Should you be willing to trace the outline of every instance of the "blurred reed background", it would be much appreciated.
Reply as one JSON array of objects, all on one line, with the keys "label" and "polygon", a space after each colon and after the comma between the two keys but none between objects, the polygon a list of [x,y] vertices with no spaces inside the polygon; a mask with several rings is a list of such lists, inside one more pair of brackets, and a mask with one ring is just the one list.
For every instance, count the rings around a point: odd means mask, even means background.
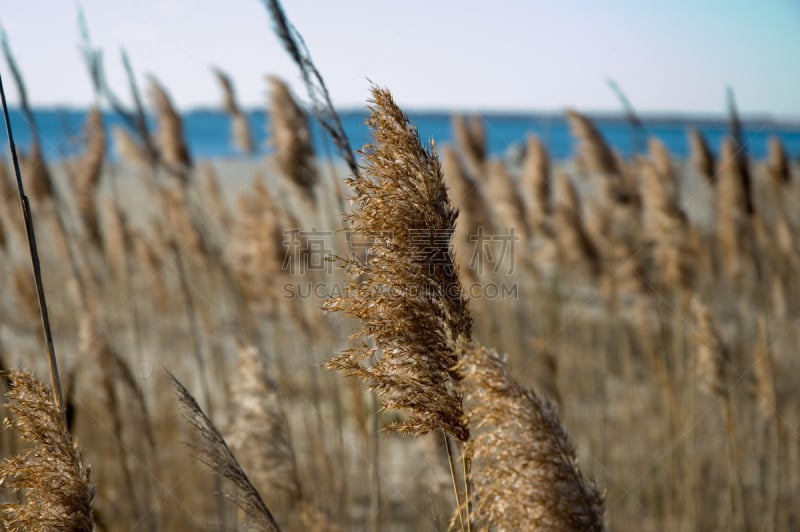
[{"label": "blurred reed background", "polygon": [[[143,94],[131,75],[132,105],[127,107],[103,81],[100,55],[86,39],[84,51],[101,107],[66,113],[18,107],[12,123],[23,148],[22,173],[32,204],[68,416],[65,427],[47,389],[27,373],[6,372],[10,422],[0,441],[4,525],[10,530],[450,530],[797,530],[800,525],[800,399],[798,388],[796,272],[798,264],[798,131],[782,125],[758,131],[738,119],[731,94],[729,123],[592,120],[575,109],[556,117],[419,116],[418,132],[384,89],[373,88],[368,110],[337,116],[324,97],[305,105],[279,78],[269,77],[265,112],[245,111],[236,100],[235,81],[218,68],[208,72],[220,86],[221,110],[180,114],[157,78],[148,79]],[[22,368],[45,380],[44,347],[24,228],[10,162],[0,163],[0,358],[3,370]],[[344,133],[361,152],[357,168],[335,156],[347,142],[326,140],[330,131]],[[282,41],[297,44],[276,2],[267,2]],[[8,69],[18,70],[6,40]]]}]

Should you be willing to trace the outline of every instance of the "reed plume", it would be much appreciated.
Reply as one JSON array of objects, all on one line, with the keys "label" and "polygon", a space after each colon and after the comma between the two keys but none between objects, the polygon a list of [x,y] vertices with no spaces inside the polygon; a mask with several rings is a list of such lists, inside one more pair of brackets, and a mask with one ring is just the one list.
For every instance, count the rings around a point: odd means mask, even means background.
[{"label": "reed plume", "polygon": [[653,257],[664,286],[677,288],[690,289],[693,275],[693,266],[695,253],[691,246],[690,229],[688,218],[678,202],[675,188],[670,176],[662,174],[664,168],[669,169],[662,161],[662,165],[646,162],[641,165],[643,209],[645,232],[646,237],[654,243]]},{"label": "reed plume", "polygon": [[289,435],[288,421],[279,401],[277,384],[267,373],[263,361],[263,357],[253,345],[239,345],[238,350],[238,367],[235,384],[232,388],[234,410],[231,417],[227,440],[232,451],[238,455],[244,468],[250,471],[253,484],[266,494],[285,492],[294,503],[302,496],[294,452]]},{"label": "reed plume", "polygon": [[455,142],[464,165],[472,178],[478,180],[484,179],[486,175],[485,169],[486,157],[486,136],[482,118],[476,114],[466,117],[459,115],[454,115],[451,121]]},{"label": "reed plume", "polygon": [[314,154],[311,139],[311,133],[307,117],[295,100],[286,84],[276,77],[269,77],[270,95],[269,113],[270,119],[270,143],[276,149],[273,157],[281,174],[290,180],[312,205],[315,201],[315,188],[319,180],[313,158]]},{"label": "reed plume", "polygon": [[26,178],[32,198],[36,201],[42,202],[53,198],[53,185],[51,175],[43,157],[41,146],[38,141],[34,141],[31,146],[27,154],[23,154],[21,158],[22,173]]},{"label": "reed plume", "polygon": [[190,445],[198,454],[200,460],[219,476],[230,481],[235,489],[231,492],[225,492],[224,495],[237,504],[249,519],[255,530],[271,532],[279,532],[280,529],[272,514],[240,465],[215,424],[204,412],[190,393],[174,376],[170,375],[178,399],[183,409],[185,417],[193,429],[198,440]]},{"label": "reed plume", "polygon": [[630,205],[637,211],[641,208],[641,198],[639,188],[639,182],[637,172],[637,164],[638,158],[631,161],[626,161],[618,151],[614,150],[615,163],[618,173],[620,181],[614,189],[616,194],[618,203]]},{"label": "reed plume", "polygon": [[356,279],[349,284],[346,296],[330,299],[325,307],[362,320],[362,327],[357,336],[374,342],[346,351],[330,360],[326,366],[360,377],[381,395],[386,408],[406,412],[408,416],[394,425],[395,430],[419,436],[440,427],[462,441],[468,440],[468,428],[461,406],[461,396],[454,367],[458,359],[456,344],[470,336],[472,322],[453,261],[450,243],[457,213],[450,205],[440,165],[433,144],[427,150],[421,145],[417,131],[398,107],[387,90],[373,88],[368,122],[375,143],[364,148],[365,176],[348,179],[355,194],[355,208],[348,220],[370,243],[369,254],[362,260],[355,256],[344,261],[346,269]]},{"label": "reed plume", "polygon": [[526,203],[526,211],[528,215],[528,225],[532,231],[542,232],[552,213],[550,174],[550,159],[546,148],[536,136],[532,134],[527,137],[526,152],[520,183]]},{"label": "reed plume", "polygon": [[559,171],[556,175],[555,188],[555,214],[554,218],[555,234],[561,259],[566,265],[576,268],[587,267],[593,275],[599,275],[602,270],[601,255],[589,237],[581,218],[581,207],[578,195],[568,175]]},{"label": "reed plume", "polygon": [[775,372],[772,352],[767,335],[767,323],[763,316],[758,318],[758,343],[753,352],[753,368],[755,379],[755,392],[757,400],[757,404],[762,415],[766,419],[772,419],[777,413],[777,396],[775,384]]},{"label": "reed plume", "polygon": [[8,394],[10,418],[5,419],[6,426],[18,432],[20,439],[31,444],[31,448],[22,454],[5,458],[0,464],[0,484],[3,488],[24,492],[24,502],[4,504],[1,509],[4,524],[10,531],[57,532],[93,531],[92,502],[95,487],[90,484],[90,468],[85,464],[80,450],[65,425],[61,410],[54,400],[51,391],[27,372],[14,370],[10,375],[11,387]]},{"label": "reed plume", "polygon": [[702,135],[695,128],[690,128],[688,132],[690,151],[690,161],[691,165],[698,174],[706,179],[708,183],[714,184],[716,180],[715,168],[716,166],[714,156]]},{"label": "reed plume", "polygon": [[276,310],[275,301],[279,294],[279,283],[281,276],[281,270],[285,257],[282,233],[278,216],[277,206],[270,192],[261,179],[257,179],[246,193],[241,194],[237,201],[236,215],[225,252],[229,263],[247,301],[256,306],[256,310],[269,316]]},{"label": "reed plume", "polygon": [[96,187],[99,181],[102,172],[106,146],[106,137],[103,122],[103,117],[101,109],[97,106],[93,106],[87,115],[84,127],[84,138],[85,150],[76,163],[77,176],[82,189],[89,186]]},{"label": "reed plume", "polygon": [[517,185],[506,169],[504,163],[498,159],[487,163],[487,184],[486,189],[500,229],[506,234],[518,234],[524,242],[530,233],[527,222],[527,215],[523,198]]},{"label": "reed plume", "polygon": [[191,158],[185,142],[182,120],[166,90],[154,77],[149,77],[149,96],[157,114],[158,128],[156,134],[156,142],[159,149],[161,160],[165,165],[170,174],[185,183],[188,179],[188,172],[191,168],[192,164]]},{"label": "reed plume", "polygon": [[649,141],[648,145],[649,149],[649,158],[661,181],[661,186],[670,202],[677,204],[679,200],[679,189],[676,175],[673,163],[666,145],[658,138],[652,137]]},{"label": "reed plume", "polygon": [[768,139],[768,158],[766,168],[768,174],[773,181],[779,184],[788,184],[791,179],[791,173],[789,161],[783,145],[779,138],[773,135]]},{"label": "reed plume", "polygon": [[231,127],[233,143],[240,152],[247,154],[252,153],[254,148],[251,131],[248,123],[246,114],[241,109],[236,98],[234,87],[229,75],[219,69],[214,68],[213,71],[218,80],[223,91],[223,108],[229,115],[231,119]]},{"label": "reed plume", "polygon": [[488,198],[483,183],[474,179],[464,168],[455,150],[448,146],[444,146],[442,154],[444,174],[449,196],[458,211],[458,223],[454,226],[453,235],[454,259],[459,268],[461,275],[465,276],[467,283],[471,285],[476,282],[482,271],[483,247],[474,240],[482,233],[492,233],[494,225]]},{"label": "reed plume", "polygon": [[718,332],[707,307],[698,298],[691,302],[696,322],[696,332],[692,335],[697,349],[695,363],[696,375],[703,387],[708,393],[724,397],[728,395],[727,380],[727,367],[730,358],[729,353]]},{"label": "reed plume", "polygon": [[74,172],[71,172],[71,183],[79,215],[88,234],[90,242],[98,249],[102,249],[103,245],[102,236],[95,200],[97,187],[102,173],[106,147],[106,137],[103,122],[102,113],[96,105],[90,111],[87,117],[84,130],[85,142],[85,150],[78,160]]},{"label": "reed plume", "polygon": [[607,175],[612,175],[616,173],[615,159],[612,152],[597,128],[587,117],[573,110],[567,110],[566,115],[572,135],[579,140],[577,159],[581,167],[589,171]]},{"label": "reed plume", "polygon": [[749,229],[747,214],[747,192],[742,186],[743,180],[739,163],[734,144],[727,137],[723,141],[720,157],[718,162],[717,181],[715,198],[716,232],[717,243],[720,251],[724,269],[730,276],[735,276],[741,273],[743,255],[746,249],[747,239],[742,237]]},{"label": "reed plume", "polygon": [[574,446],[551,404],[531,391],[523,388],[510,376],[503,361],[496,353],[476,344],[468,350],[461,364],[465,394],[465,406],[473,436],[468,444],[473,456],[473,516],[478,526],[500,530],[581,531],[603,531],[604,498],[592,483],[586,479],[578,468]]}]

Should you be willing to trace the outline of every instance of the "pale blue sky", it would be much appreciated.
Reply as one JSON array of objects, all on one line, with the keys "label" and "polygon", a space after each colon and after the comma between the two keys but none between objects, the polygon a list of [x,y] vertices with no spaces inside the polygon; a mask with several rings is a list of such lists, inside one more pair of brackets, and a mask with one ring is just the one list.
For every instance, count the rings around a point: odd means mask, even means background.
[{"label": "pale blue sky", "polygon": [[[765,113],[782,118],[800,118],[800,2],[793,0],[714,0],[692,1],[586,0],[489,2],[473,0],[405,0],[401,2],[374,0],[284,0],[285,11],[305,38],[338,106],[362,106],[371,80],[392,90],[401,105],[413,108],[512,110],[559,110],[569,106],[584,110],[617,110],[618,102],[605,83],[608,76],[617,80],[640,111],[724,112],[724,86],[733,85],[743,113]],[[241,100],[247,105],[262,105],[265,91],[264,74],[275,74],[288,80],[299,95],[304,95],[298,74],[271,31],[271,23],[260,0],[82,0],[94,43],[104,48],[111,83],[127,96],[117,50],[125,45],[139,74],[153,73],[164,82],[181,108],[218,103],[219,92],[208,65],[219,65],[233,76]],[[76,3],[62,0],[0,0],[0,22],[5,27],[26,78],[33,103],[84,105],[91,100],[91,90],[77,50]]]}]

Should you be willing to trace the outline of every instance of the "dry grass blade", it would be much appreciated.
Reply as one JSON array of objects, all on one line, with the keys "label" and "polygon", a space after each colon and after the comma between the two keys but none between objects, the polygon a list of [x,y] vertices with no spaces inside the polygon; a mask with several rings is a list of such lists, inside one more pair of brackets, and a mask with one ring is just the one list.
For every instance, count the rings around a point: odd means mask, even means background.
[{"label": "dry grass blade", "polygon": [[361,377],[383,397],[385,407],[407,412],[409,416],[395,427],[401,432],[420,435],[441,427],[463,441],[469,437],[461,406],[461,398],[454,366],[457,361],[456,344],[471,335],[471,319],[453,260],[450,242],[457,213],[450,205],[440,165],[433,146],[427,151],[421,144],[417,132],[386,90],[374,88],[369,122],[375,143],[364,148],[365,176],[349,179],[355,194],[355,210],[349,218],[353,228],[367,240],[369,248],[366,258],[353,257],[346,261],[346,267],[356,280],[349,285],[346,296],[329,300],[326,307],[362,319],[363,326],[357,337],[374,339],[374,344],[345,352],[330,361],[327,366]]},{"label": "dry grass blade", "polygon": [[92,504],[95,489],[90,483],[90,469],[83,461],[81,453],[64,424],[60,408],[54,403],[52,392],[29,373],[21,371],[11,371],[8,408],[12,416],[5,420],[6,425],[19,433],[21,439],[31,443],[32,447],[23,454],[7,458],[0,463],[0,486],[7,489],[24,491],[24,503],[2,505],[3,524],[11,531],[61,531],[66,532],[89,531],[93,530]]},{"label": "dry grass blade", "polygon": [[200,460],[220,476],[232,482],[236,490],[234,493],[225,493],[252,521],[257,530],[278,532],[280,529],[271,513],[241,467],[219,431],[213,422],[209,419],[189,392],[172,374],[169,375],[176,390],[177,396],[184,410],[185,416],[194,430],[199,441],[191,445],[197,450]]},{"label": "dry grass blade", "polygon": [[476,344],[467,353],[461,365],[465,395],[465,407],[469,416],[472,435],[469,447],[473,454],[472,480],[474,484],[473,514],[478,526],[501,530],[574,531],[603,531],[604,499],[596,488],[578,469],[574,447],[556,414],[554,407],[531,391],[523,388],[509,375],[504,363],[496,353]]}]

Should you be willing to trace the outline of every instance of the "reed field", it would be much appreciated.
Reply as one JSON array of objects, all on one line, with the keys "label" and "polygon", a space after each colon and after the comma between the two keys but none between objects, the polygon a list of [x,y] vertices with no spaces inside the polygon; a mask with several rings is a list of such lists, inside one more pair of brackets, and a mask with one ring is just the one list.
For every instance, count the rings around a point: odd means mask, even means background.
[{"label": "reed field", "polygon": [[[46,162],[26,96],[23,72],[7,42],[3,82],[12,104],[22,107],[35,133],[19,160],[35,232],[57,368],[48,357],[29,243],[10,154],[0,164],[0,356],[6,430],[0,432],[0,513],[3,530],[299,530],[800,531],[800,309],[797,273],[800,262],[800,175],[777,137],[769,140],[766,160],[750,158],[732,105],[729,135],[720,146],[709,146],[698,131],[686,131],[691,158],[676,160],[658,138],[648,138],[641,153],[626,159],[609,146],[591,120],[577,110],[566,111],[574,145],[572,158],[557,161],[532,133],[518,158],[490,158],[480,116],[454,115],[451,146],[423,140],[386,87],[364,88],[371,144],[350,146],[316,65],[276,1],[265,1],[279,38],[298,67],[310,94],[293,94],[281,78],[266,79],[269,155],[255,156],[254,133],[236,97],[235,82],[220,69],[211,70],[230,121],[230,141],[242,155],[234,160],[196,160],[168,89],[155,78],[131,81],[130,108],[103,81],[100,53],[83,49],[99,100],[123,118],[125,126],[107,129],[98,105],[85,116],[79,156]],[[319,120],[338,157],[315,153],[309,121]]]}]

